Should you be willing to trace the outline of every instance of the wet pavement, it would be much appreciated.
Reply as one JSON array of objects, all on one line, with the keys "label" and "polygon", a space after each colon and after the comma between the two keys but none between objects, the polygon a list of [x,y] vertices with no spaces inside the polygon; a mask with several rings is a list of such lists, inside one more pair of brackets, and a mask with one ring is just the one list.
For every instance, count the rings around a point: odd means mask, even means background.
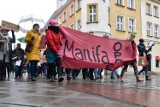
[{"label": "wet pavement", "polygon": [[[40,77],[38,78],[36,82],[33,82],[25,78],[15,80],[13,77],[5,81],[0,81],[0,107],[160,107],[160,101],[159,103],[160,95],[160,75],[151,75],[152,81],[145,81],[138,83],[136,81],[134,75],[125,75],[123,83],[119,82],[115,79],[116,80],[110,80],[110,78],[108,77],[101,80],[92,81],[88,79],[89,80],[83,80],[81,76],[78,79],[67,82],[66,80],[62,83],[54,82],[50,82],[45,79],[46,78]],[[144,78],[142,74],[141,76],[143,78]]]}]

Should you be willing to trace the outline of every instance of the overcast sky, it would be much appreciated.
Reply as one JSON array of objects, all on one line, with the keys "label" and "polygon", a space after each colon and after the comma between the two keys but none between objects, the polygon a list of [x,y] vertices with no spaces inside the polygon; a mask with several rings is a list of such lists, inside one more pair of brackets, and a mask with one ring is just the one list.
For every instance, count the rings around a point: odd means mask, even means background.
[{"label": "overcast sky", "polygon": [[0,13],[0,23],[2,19],[3,20],[4,20],[15,23],[16,24],[18,24],[22,16],[24,16],[30,14],[36,14],[42,17],[44,20],[46,22],[56,9],[56,1],[58,0],[1,0]]},{"label": "overcast sky", "polygon": [[[24,16],[32,14],[37,14],[35,15],[43,19],[45,22],[48,21],[48,20],[54,12],[56,9],[57,5],[56,1],[58,0],[1,0],[0,13],[0,24],[1,26],[1,21],[4,20],[17,24],[18,24],[22,16]],[[19,33],[15,33],[16,37],[16,39],[17,39],[26,35],[27,34],[25,34],[21,32],[17,32]],[[25,45],[26,44],[22,44],[23,49]],[[11,32],[8,34],[11,35]]]}]

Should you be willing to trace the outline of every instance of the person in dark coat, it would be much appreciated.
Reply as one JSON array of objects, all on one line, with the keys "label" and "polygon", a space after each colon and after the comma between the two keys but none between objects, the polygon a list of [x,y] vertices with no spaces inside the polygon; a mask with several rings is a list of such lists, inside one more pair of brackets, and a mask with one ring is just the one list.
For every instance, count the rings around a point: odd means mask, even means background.
[{"label": "person in dark coat", "polygon": [[149,62],[148,62],[150,59],[150,55],[148,53],[151,49],[150,47],[147,51],[145,44],[144,45],[144,40],[143,39],[139,39],[139,43],[137,47],[138,47],[139,55],[140,56],[146,56],[147,60],[146,66],[143,66],[143,67],[139,72],[138,74],[140,75],[144,70],[145,72],[145,77],[147,81],[150,81],[151,80],[148,75],[148,66]]},{"label": "person in dark coat", "polygon": [[18,43],[16,49],[13,50],[13,60],[14,60],[16,65],[15,66],[15,78],[16,80],[19,76],[19,79],[22,75],[22,73],[24,58],[24,51],[21,47],[21,45],[22,44]]}]

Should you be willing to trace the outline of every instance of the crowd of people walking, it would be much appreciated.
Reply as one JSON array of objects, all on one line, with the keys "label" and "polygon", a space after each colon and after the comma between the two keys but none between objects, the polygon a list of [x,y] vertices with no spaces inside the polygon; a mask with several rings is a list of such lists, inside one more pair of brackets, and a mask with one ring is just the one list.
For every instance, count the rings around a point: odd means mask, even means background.
[{"label": "crowd of people walking", "polygon": [[[28,75],[28,79],[31,79],[32,81],[36,81],[36,77],[40,76],[45,76],[47,80],[51,81],[52,82],[57,80],[58,82],[62,82],[64,79],[64,75],[66,75],[66,79],[69,81],[72,77],[73,80],[77,78],[81,71],[82,71],[82,76],[84,80],[88,78],[91,80],[100,79],[104,78],[103,77],[102,72],[107,70],[105,70],[97,68],[77,68],[73,69],[67,68],[63,68],[61,65],[62,60],[60,55],[58,53],[59,50],[62,45],[62,35],[61,35],[59,27],[56,25],[58,24],[56,20],[51,20],[49,23],[48,28],[45,32],[45,35],[43,35],[39,32],[40,27],[39,24],[34,24],[32,30],[28,31],[25,38],[25,42],[27,43],[25,50],[21,49],[21,44],[19,42],[14,50],[12,48],[12,44],[16,42],[14,31],[11,31],[13,37],[9,37],[8,34],[9,30],[0,28],[0,80],[5,80],[7,71],[9,77],[10,72],[15,72],[15,79],[17,79],[22,78],[23,74],[23,71],[26,70]],[[130,63],[129,64],[124,66],[120,74],[116,70],[111,72],[110,79],[115,79],[114,74],[116,74],[118,80],[121,82],[123,81],[123,77],[126,71],[127,71],[128,65],[132,65],[134,70],[134,72],[137,82],[139,82],[143,80],[138,76],[143,72],[145,72],[145,77],[147,81],[150,81],[151,79],[148,74],[148,61],[150,60],[151,56],[152,55],[148,54],[152,49],[152,47],[151,46],[148,50],[146,47],[143,39],[139,39],[139,42],[138,47],[136,44],[134,40],[136,35],[131,33],[130,38],[131,44],[132,44],[134,60]],[[147,62],[145,66],[143,66],[142,70],[138,71],[137,64],[137,57],[136,59],[137,51],[137,46],[138,48],[139,56],[146,56],[147,60]],[[46,40],[46,44],[47,46],[46,50],[42,52],[40,49],[40,42],[43,37],[44,36],[45,36]],[[45,60],[41,61],[42,57],[47,60]]]}]

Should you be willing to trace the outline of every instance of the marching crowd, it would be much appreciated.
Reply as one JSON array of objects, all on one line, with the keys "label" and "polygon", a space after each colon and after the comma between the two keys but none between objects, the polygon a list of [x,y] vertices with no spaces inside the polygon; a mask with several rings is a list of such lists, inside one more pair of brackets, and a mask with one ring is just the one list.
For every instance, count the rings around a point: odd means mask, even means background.
[{"label": "marching crowd", "polygon": [[[0,29],[0,80],[5,80],[6,76],[6,72],[8,73],[8,77],[11,72],[15,72],[15,79],[20,79],[23,75],[23,70],[27,69],[26,70],[28,74],[28,79],[31,79],[32,81],[36,81],[36,77],[40,76],[41,75],[45,76],[50,82],[55,81],[62,82],[64,79],[64,75],[66,75],[66,79],[69,80],[72,78],[76,80],[81,70],[84,81],[86,78],[90,78],[92,80],[98,79],[102,79],[103,78],[102,73],[104,71],[103,69],[93,68],[81,68],[83,69],[77,68],[74,69],[64,68],[60,65],[62,61],[60,56],[58,53],[59,50],[62,45],[62,35],[61,35],[59,27],[57,25],[57,21],[52,19],[49,23],[48,29],[45,31],[45,35],[47,48],[43,53],[43,55],[46,59],[47,60],[42,62],[40,61],[41,57],[40,42],[43,36],[45,36],[38,32],[40,27],[39,24],[34,24],[32,30],[28,31],[25,38],[25,42],[27,43],[25,50],[21,49],[21,44],[19,42],[14,50],[12,48],[12,44],[16,42],[16,37],[15,39],[14,31],[10,31],[12,32],[12,37],[8,36],[8,34],[9,30],[1,28]],[[148,82],[149,81],[151,80],[148,74],[148,68],[149,64],[148,62],[152,56],[148,53],[151,51],[152,47],[146,48],[145,44],[143,39],[139,39],[139,43],[137,46],[134,40],[136,35],[135,34],[131,34],[129,40],[130,40],[132,44],[134,60],[129,64],[133,66],[134,72],[137,82],[144,81],[138,76],[143,72],[145,72],[145,78]],[[143,66],[142,70],[138,71],[136,54],[137,56],[137,49],[138,47],[139,56],[146,56],[147,60],[147,62],[145,66]],[[125,73],[127,70],[128,66],[129,65],[125,65],[122,70],[119,76],[117,70],[111,72],[111,76],[110,77],[111,79],[115,79],[114,74],[116,74],[118,80],[122,82]]]}]

